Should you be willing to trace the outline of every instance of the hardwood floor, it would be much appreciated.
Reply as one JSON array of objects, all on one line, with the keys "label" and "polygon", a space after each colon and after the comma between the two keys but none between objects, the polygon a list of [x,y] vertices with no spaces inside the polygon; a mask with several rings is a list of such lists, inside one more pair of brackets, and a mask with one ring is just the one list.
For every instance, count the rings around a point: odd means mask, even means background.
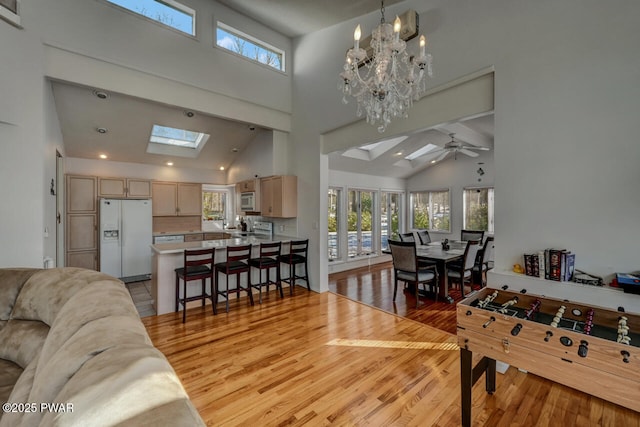
[{"label": "hardwood floor", "polygon": [[[245,299],[232,299],[231,311],[213,316],[210,306],[188,309],[187,324],[183,324],[180,312],[142,318],[154,343],[168,358],[207,425],[214,426],[258,425],[263,426],[303,425],[392,426],[451,426],[460,424],[459,354],[454,335],[406,318],[394,315],[330,292],[319,295],[297,286],[295,296],[280,299],[272,289],[261,305],[250,306]],[[496,393],[491,396],[484,393],[482,380],[477,383],[473,394],[473,423],[480,426],[546,426],[565,425],[640,426],[640,414],[540,378],[511,368],[503,375],[498,375]],[[395,305],[400,313],[402,305],[399,299]]]},{"label": "hardwood floor", "polygon": [[[455,305],[444,302],[439,299],[437,303],[433,298],[420,298],[420,308],[416,308],[415,298],[412,292],[405,291],[401,281],[399,284],[395,303],[393,299],[393,264],[389,262],[333,274],[329,275],[329,289],[333,292],[382,310],[429,325],[452,334],[456,334],[456,316]],[[458,288],[450,290],[450,295],[457,302],[463,298]],[[468,285],[465,292],[470,292]]]}]

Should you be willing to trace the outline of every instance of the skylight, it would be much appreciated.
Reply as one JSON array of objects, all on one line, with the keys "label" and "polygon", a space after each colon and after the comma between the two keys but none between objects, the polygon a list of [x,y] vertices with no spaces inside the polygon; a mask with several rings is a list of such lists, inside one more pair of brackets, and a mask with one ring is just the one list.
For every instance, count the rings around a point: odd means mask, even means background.
[{"label": "skylight", "polygon": [[413,160],[425,154],[438,148],[441,148],[436,145],[432,144],[429,143],[421,148],[406,156],[405,157],[406,160]]},{"label": "skylight", "polygon": [[151,133],[150,142],[189,148],[196,149],[205,137],[209,136],[203,133],[157,125],[154,125]]},{"label": "skylight", "polygon": [[200,132],[175,128],[154,124],[151,133],[147,149],[147,153],[171,155],[194,158],[198,156],[200,152],[209,138],[208,134]]}]

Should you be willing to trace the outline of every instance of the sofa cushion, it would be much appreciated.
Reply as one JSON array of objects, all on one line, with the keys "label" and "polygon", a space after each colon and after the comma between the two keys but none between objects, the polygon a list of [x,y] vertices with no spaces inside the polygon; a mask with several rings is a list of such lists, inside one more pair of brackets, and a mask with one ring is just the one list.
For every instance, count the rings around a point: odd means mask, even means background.
[{"label": "sofa cushion", "polygon": [[0,358],[11,361],[24,368],[35,358],[38,356],[47,337],[49,330],[49,326],[42,322],[29,320],[10,320],[0,332]]},{"label": "sofa cushion", "polygon": [[[9,402],[9,397],[14,386],[20,376],[23,372],[23,368],[16,364],[10,361],[0,359],[0,403]],[[3,415],[0,412],[0,417]]]},{"label": "sofa cushion", "polygon": [[[125,426],[138,425],[161,426],[205,426],[202,420],[191,404],[180,382],[165,357],[155,348],[145,345],[123,345],[110,348],[87,361],[66,384],[53,401],[63,403],[73,402],[73,412],[61,413],[45,413],[42,419],[42,425],[53,426]],[[137,425],[133,420],[144,420]]]},{"label": "sofa cushion", "polygon": [[[90,283],[78,290],[61,309],[53,322],[46,341],[42,349],[42,360],[50,360],[63,344],[81,328],[91,321],[107,317],[116,316],[130,317],[139,323],[139,316],[128,291],[122,282],[101,281]],[[41,373],[41,367],[37,371]]]},{"label": "sofa cushion", "polygon": [[145,329],[139,319],[123,316],[112,316],[95,320],[84,325],[54,353],[47,358],[41,354],[28,402],[53,402],[56,396],[69,379],[90,359],[110,348],[121,345],[131,344],[147,345],[152,347]]},{"label": "sofa cushion", "polygon": [[34,320],[44,321],[47,325],[52,325],[58,312],[70,298],[82,288],[93,282],[108,281],[119,282],[117,279],[99,272],[78,268],[68,268],[40,270],[33,274],[22,287],[14,305],[11,315],[11,319]]},{"label": "sofa cushion", "polygon": [[[38,358],[35,358],[24,370],[12,387],[11,393],[6,401],[13,403],[24,403],[28,402],[28,398],[34,378]],[[22,413],[18,412],[9,412],[4,414],[0,413],[0,427],[12,427],[20,425],[20,421],[22,417]]]},{"label": "sofa cushion", "polygon": [[37,269],[30,269],[25,268],[21,269],[0,269],[0,320],[8,320],[13,307],[20,290],[29,277],[40,270]]}]

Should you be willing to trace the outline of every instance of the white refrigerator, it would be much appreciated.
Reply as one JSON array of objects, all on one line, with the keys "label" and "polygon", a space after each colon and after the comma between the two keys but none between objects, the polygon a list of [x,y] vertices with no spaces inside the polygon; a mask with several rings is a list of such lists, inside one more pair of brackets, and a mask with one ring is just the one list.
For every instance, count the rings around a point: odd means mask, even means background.
[{"label": "white refrigerator", "polygon": [[100,199],[100,271],[126,281],[145,280],[151,273],[152,216],[152,200],[116,199]]}]

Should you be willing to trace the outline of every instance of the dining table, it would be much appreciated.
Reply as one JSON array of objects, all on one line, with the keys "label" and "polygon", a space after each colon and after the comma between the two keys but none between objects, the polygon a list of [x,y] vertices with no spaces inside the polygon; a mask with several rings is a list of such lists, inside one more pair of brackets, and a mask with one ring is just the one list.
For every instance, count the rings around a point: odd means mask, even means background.
[{"label": "dining table", "polygon": [[432,242],[427,245],[416,245],[416,254],[419,259],[427,261],[434,262],[439,275],[439,296],[449,303],[454,303],[454,299],[449,296],[449,282],[447,272],[447,263],[458,260],[463,258],[467,241],[449,241],[449,248],[444,250],[440,241],[436,242]]}]

